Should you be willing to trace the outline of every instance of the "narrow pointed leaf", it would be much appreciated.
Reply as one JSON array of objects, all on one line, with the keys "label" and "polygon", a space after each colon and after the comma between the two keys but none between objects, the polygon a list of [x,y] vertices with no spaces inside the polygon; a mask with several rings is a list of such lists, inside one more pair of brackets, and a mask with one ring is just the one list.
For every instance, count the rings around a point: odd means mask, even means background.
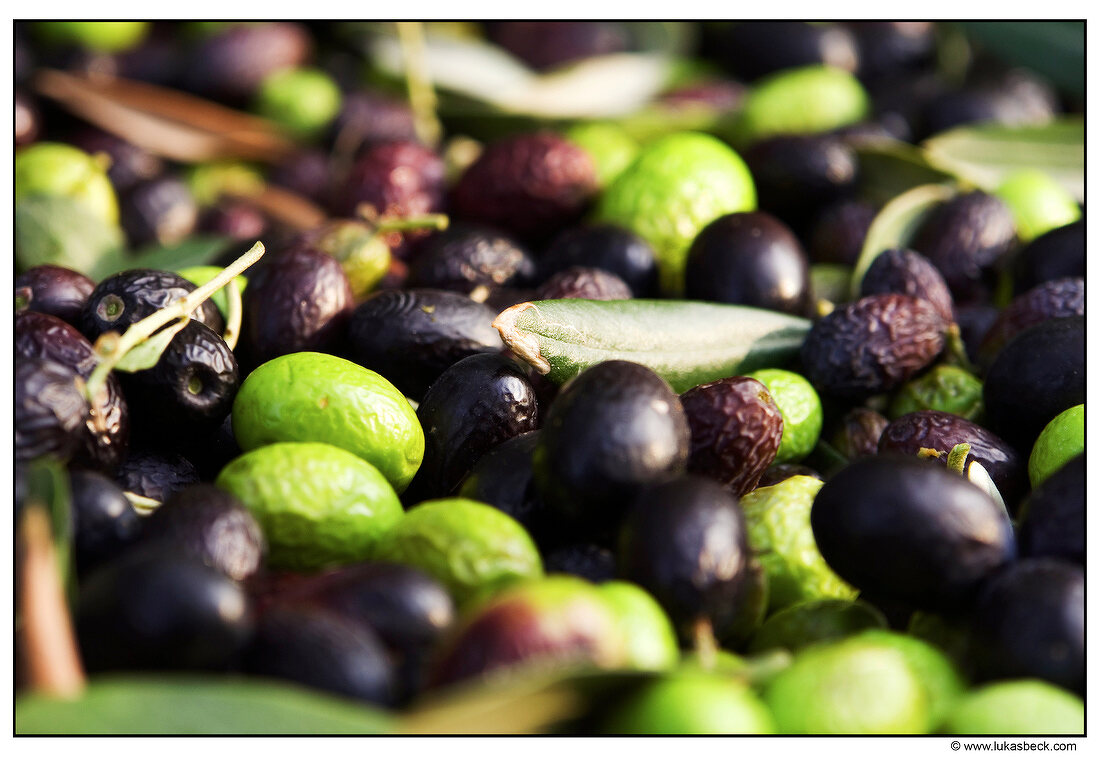
[{"label": "narrow pointed leaf", "polygon": [[176,334],[184,328],[189,323],[189,317],[184,317],[155,334],[126,354],[115,367],[115,370],[126,372],[136,372],[154,367]]}]

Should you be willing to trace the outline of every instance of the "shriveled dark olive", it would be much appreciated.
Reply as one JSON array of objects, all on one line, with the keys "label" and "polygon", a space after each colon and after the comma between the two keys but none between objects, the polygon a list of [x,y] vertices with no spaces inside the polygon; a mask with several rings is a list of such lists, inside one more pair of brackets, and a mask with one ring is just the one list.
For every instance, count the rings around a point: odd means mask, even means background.
[{"label": "shriveled dark olive", "polygon": [[761,382],[747,377],[732,377],[693,387],[680,397],[691,431],[691,455],[687,469],[718,481],[740,497],[755,488],[762,474],[774,460],[782,437],[783,417],[774,400]]},{"label": "shriveled dark olive", "polygon": [[501,340],[491,325],[497,311],[456,292],[428,289],[383,290],[370,296],[353,311],[348,324],[347,348],[350,359],[383,375],[407,396],[419,401],[431,385],[445,370],[458,361],[473,354],[499,352],[502,348]]},{"label": "shriveled dark olive", "polygon": [[126,491],[161,502],[175,492],[193,484],[199,483],[199,475],[193,464],[186,458],[179,454],[142,450],[134,450],[119,467],[115,481]]},{"label": "shriveled dark olive", "polygon": [[455,225],[445,231],[431,236],[420,245],[409,272],[408,287],[437,288],[469,294],[480,288],[487,290],[505,286],[524,286],[533,282],[535,274],[535,263],[529,252],[510,237],[486,227]]},{"label": "shriveled dark olive", "polygon": [[898,294],[868,296],[842,306],[815,322],[802,347],[801,358],[807,376],[818,390],[837,398],[857,400],[898,387],[934,360],[943,349],[946,324],[933,305],[925,300]]},{"label": "shriveled dark olive", "polygon": [[1085,503],[1086,461],[1083,454],[1068,462],[1033,491],[1021,507],[1018,536],[1021,555],[1025,557],[1049,557],[1074,562],[1083,567],[1085,563],[1086,539]]},{"label": "shriveled dark olive", "polygon": [[16,311],[28,310],[55,316],[74,326],[79,326],[82,308],[95,288],[94,282],[82,274],[64,267],[46,264],[32,267],[15,278]]},{"label": "shriveled dark olive", "polygon": [[1033,240],[1021,250],[1015,261],[1014,271],[1014,292],[1025,292],[1044,282],[1055,279],[1085,275],[1085,221],[1081,220],[1052,230]]},{"label": "shriveled dark olive", "polygon": [[926,300],[933,304],[943,319],[949,323],[954,321],[954,310],[951,292],[939,271],[923,256],[911,250],[896,248],[884,251],[877,256],[865,273],[860,286],[860,296],[894,293],[907,295]]},{"label": "shriveled dark olive", "polygon": [[32,460],[46,455],[65,462],[80,448],[84,432],[84,421],[89,411],[89,405],[77,385],[80,376],[68,366],[41,358],[22,358],[16,361],[14,381],[15,391],[15,446],[16,460]]},{"label": "shriveled dark olive", "polygon": [[1025,329],[1048,319],[1085,315],[1085,281],[1083,277],[1071,277],[1046,281],[1018,296],[1004,309],[985,335],[979,348],[979,354],[983,362],[988,365],[1000,349],[1017,334]]},{"label": "shriveled dark olive", "polygon": [[565,299],[570,298],[608,300],[630,299],[633,295],[630,287],[618,276],[602,269],[577,266],[554,273],[535,290],[535,299]]},{"label": "shriveled dark olive", "polygon": [[[194,284],[174,272],[146,269],[136,269],[118,273],[100,282],[87,300],[82,313],[81,330],[93,344],[99,336],[108,331],[124,332],[129,326],[187,295],[197,288]],[[206,325],[218,333],[222,333],[226,324],[213,300],[207,300],[191,313],[191,318]]]},{"label": "shriveled dark olive", "polygon": [[566,573],[578,576],[594,583],[612,580],[616,574],[615,557],[611,550],[596,544],[582,543],[559,547],[547,553],[543,561],[546,573]]}]

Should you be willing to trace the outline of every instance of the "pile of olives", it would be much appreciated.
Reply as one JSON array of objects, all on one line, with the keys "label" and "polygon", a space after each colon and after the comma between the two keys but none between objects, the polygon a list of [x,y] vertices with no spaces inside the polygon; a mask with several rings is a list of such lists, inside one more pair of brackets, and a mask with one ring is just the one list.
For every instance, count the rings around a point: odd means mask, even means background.
[{"label": "pile of olives", "polygon": [[[978,123],[1037,127],[1082,110],[1084,103],[976,45],[961,79],[941,77],[936,50],[960,40],[958,29],[922,22],[700,24],[692,53],[704,73],[659,95],[641,129],[627,119],[523,125],[443,115],[444,146],[424,135],[420,112],[371,79],[341,23],[41,22],[16,24],[15,444],[17,521],[48,498],[63,515],[73,633],[88,686],[118,674],[270,680],[391,712],[396,718],[545,676],[606,683],[581,711],[537,727],[547,732],[622,734],[1084,733],[1085,227],[1079,203],[1048,175],[992,188],[945,180],[943,195],[896,244],[868,251],[864,242],[884,203],[868,194],[861,147],[911,145],[949,128]],[[140,138],[91,126],[35,86],[42,69],[146,82],[267,118],[297,147],[270,165],[230,160],[173,163]],[[681,344],[652,344],[646,356],[617,349],[614,336],[654,299],[739,305],[747,322],[778,311],[805,325],[801,347],[683,389]],[[637,25],[612,22],[498,22],[436,32],[471,36],[539,72],[645,47]],[[563,321],[554,337],[608,351],[559,386],[538,351],[504,344],[496,316],[519,303],[574,299],[607,303],[607,333],[591,334]],[[83,259],[49,214],[52,206],[120,240],[113,258]],[[146,328],[236,262],[259,239],[264,257],[183,316]],[[329,220],[307,228],[261,201],[270,187],[308,202]],[[19,697],[41,696],[28,656],[42,647],[17,644]],[[43,470],[59,471],[64,485],[47,496],[35,488]],[[218,242],[200,259],[185,252],[195,241]],[[706,115],[685,129],[683,112]]]}]

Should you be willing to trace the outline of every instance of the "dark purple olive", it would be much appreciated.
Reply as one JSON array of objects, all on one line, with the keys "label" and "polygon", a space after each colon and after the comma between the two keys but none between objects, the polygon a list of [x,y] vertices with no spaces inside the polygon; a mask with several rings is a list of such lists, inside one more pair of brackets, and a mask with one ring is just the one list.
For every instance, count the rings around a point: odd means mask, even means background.
[{"label": "dark purple olive", "polygon": [[258,523],[251,513],[236,497],[209,484],[198,484],[175,491],[159,506],[145,522],[143,541],[147,543],[158,543],[182,550],[235,580],[245,580],[259,569],[266,549],[265,539]]},{"label": "dark purple olive", "polygon": [[409,504],[452,494],[479,458],[501,442],[536,428],[539,420],[537,400],[523,370],[514,361],[497,354],[479,354],[462,359],[444,371],[428,390],[416,412],[425,433],[424,459],[405,496]]},{"label": "dark purple olive", "polygon": [[707,225],[694,240],[687,255],[685,271],[685,291],[687,298],[766,308],[799,315],[806,313],[810,300],[809,261],[801,245],[789,228],[772,216],[762,212],[726,214]]},{"label": "dark purple olive", "polygon": [[1086,461],[1082,453],[1066,463],[1036,488],[1020,508],[1018,536],[1021,557],[1050,557],[1085,565],[1086,538],[1085,505]]},{"label": "dark purple olive", "polygon": [[982,582],[1015,558],[1016,546],[1007,512],[987,494],[962,476],[931,461],[915,458],[880,456],[855,460],[825,483],[815,498],[811,512],[813,535],[821,554],[837,574],[867,594],[931,610],[963,608],[972,601]]},{"label": "dark purple olive", "polygon": [[736,496],[742,496],[756,487],[762,474],[774,460],[779,447],[783,429],[783,417],[773,398],[761,382],[747,377],[732,377],[696,386],[679,397],[691,431],[691,455],[688,466],[689,471],[709,477],[729,488]]},{"label": "dark purple olive", "polygon": [[976,664],[981,679],[1038,678],[1083,695],[1085,687],[1085,577],[1082,567],[1049,559],[1030,559],[1009,567],[989,582],[982,592],[974,609],[971,632]]},{"label": "dark purple olive", "polygon": [[72,471],[69,478],[70,486],[74,557],[78,574],[85,577],[93,569],[117,557],[138,539],[142,530],[142,520],[117,484],[99,473],[84,471]]},{"label": "dark purple olive", "polygon": [[631,37],[624,23],[612,21],[497,21],[485,23],[486,35],[491,42],[502,47],[536,70],[545,70],[590,57],[625,52],[631,48]]},{"label": "dark purple olive", "polygon": [[194,465],[186,458],[179,454],[135,449],[118,468],[115,481],[126,491],[157,501],[162,502],[175,492],[200,482],[200,478]]},{"label": "dark purple olive", "polygon": [[279,607],[266,612],[259,621],[255,632],[242,655],[242,669],[248,674],[282,679],[313,688],[382,705],[392,704],[394,697],[394,674],[385,650],[377,636],[369,628],[354,624],[333,613],[310,607]]},{"label": "dark purple olive", "polygon": [[653,247],[639,236],[628,230],[612,225],[585,225],[568,229],[557,236],[538,260],[539,278],[544,280],[556,273],[577,266],[600,268],[618,276],[627,283],[635,297],[655,297],[658,290],[658,271]]},{"label": "dark purple olive", "polygon": [[508,236],[485,227],[456,225],[443,232],[433,235],[421,243],[410,269],[408,287],[446,289],[464,294],[506,286],[524,286],[534,282],[535,263],[529,252]]},{"label": "dark purple olive", "polygon": [[94,281],[73,270],[59,266],[45,264],[30,268],[15,278],[16,313],[27,310],[55,316],[74,326],[79,326],[82,308],[95,288]]},{"label": "dark purple olive", "polygon": [[971,82],[964,88],[945,92],[932,99],[924,108],[923,117],[928,134],[936,134],[950,128],[966,124],[992,122],[1010,126],[1040,125],[1052,119],[1057,111],[1057,97],[1047,85],[1030,74],[1018,69],[1001,76]]},{"label": "dark purple olive", "polygon": [[93,573],[82,585],[74,618],[83,662],[90,672],[117,670],[225,670],[252,631],[252,618],[247,596],[235,582],[196,559],[171,550],[137,548]]},{"label": "dark purple olive", "polygon": [[417,137],[412,110],[403,98],[389,97],[376,92],[358,91],[349,93],[344,97],[340,112],[330,128],[331,140],[337,150],[354,154],[362,148],[379,143],[417,141]]},{"label": "dark purple olive", "polygon": [[954,322],[954,309],[951,293],[943,277],[937,268],[923,256],[911,250],[895,248],[883,251],[875,258],[864,274],[860,288],[860,296],[894,293],[907,295],[926,300],[934,305],[945,322]]},{"label": "dark purple olive", "polygon": [[833,447],[848,460],[852,460],[877,454],[882,434],[889,424],[889,420],[879,413],[868,408],[858,407],[847,412],[842,419],[840,425],[830,437]]},{"label": "dark purple olive", "polygon": [[905,295],[887,294],[870,296],[841,306],[814,323],[801,348],[801,358],[807,377],[819,391],[837,398],[858,400],[896,388],[931,363],[943,349],[947,325],[930,302]]},{"label": "dark purple olive", "polygon": [[1049,319],[1085,315],[1085,277],[1072,277],[1047,281],[1016,297],[1002,312],[986,333],[979,348],[979,354],[986,365],[990,363],[1002,347],[1015,336],[1027,328]]},{"label": "dark purple olive", "polygon": [[240,348],[249,369],[284,354],[301,351],[331,352],[343,341],[347,320],[354,305],[351,287],[340,263],[330,256],[309,247],[301,246],[286,251],[261,267],[251,276],[244,298],[244,315]]},{"label": "dark purple olive", "polygon": [[165,176],[138,183],[123,194],[119,203],[120,221],[131,247],[140,247],[148,245],[170,245],[181,241],[193,232],[198,220],[198,206],[186,185],[176,177]]},{"label": "dark purple olive", "polygon": [[1083,315],[1044,321],[1021,332],[1000,350],[986,374],[983,389],[983,399],[988,426],[1019,450],[1030,450],[1035,439],[1048,422],[1065,409],[1083,403],[1085,399],[1085,320]]},{"label": "dark purple olive", "polygon": [[16,361],[14,382],[15,390],[15,460],[30,460],[46,456],[65,462],[80,449],[84,434],[84,422],[89,412],[89,404],[76,384],[80,378],[77,372],[65,365],[41,358],[21,358]]},{"label": "dark purple olive", "polygon": [[783,135],[755,142],[742,155],[751,172],[757,192],[759,207],[796,228],[802,228],[827,205],[840,200],[853,193],[858,179],[858,164],[854,150],[837,136],[825,135]]},{"label": "dark purple olive", "polygon": [[982,465],[995,483],[1008,506],[1013,510],[1028,488],[1026,463],[1009,444],[985,428],[952,413],[932,410],[922,410],[904,415],[891,422],[883,431],[878,444],[879,453],[915,455],[922,449],[933,449],[943,454],[939,461],[946,464],[946,456],[956,444],[967,443],[971,448],[966,462],[976,461]]},{"label": "dark purple olive", "polygon": [[234,104],[241,104],[256,93],[265,77],[276,71],[300,65],[307,61],[312,51],[312,42],[308,32],[300,23],[277,23],[233,24],[200,42],[191,52],[185,69],[184,80],[188,88],[202,95]]},{"label": "dark purple olive", "polygon": [[859,77],[864,80],[873,80],[892,77],[921,70],[932,62],[936,49],[936,36],[934,23],[925,21],[861,21],[847,24],[855,36],[859,54]]},{"label": "dark purple olive", "polygon": [[456,292],[428,289],[383,290],[370,296],[354,310],[347,325],[347,348],[349,359],[384,376],[406,395],[417,401],[421,400],[428,388],[445,370],[458,361],[473,354],[501,352],[502,344],[498,334],[491,326],[497,311]]},{"label": "dark purple olive", "polygon": [[686,471],[691,448],[691,431],[679,398],[665,381],[647,367],[624,361],[604,361],[582,372],[563,387],[546,414],[533,457],[536,490],[564,527],[576,527],[575,535],[598,541],[610,539],[631,501],[642,487],[675,479]]},{"label": "dark purple olive", "polygon": [[811,260],[815,263],[835,263],[854,266],[859,258],[867,232],[876,214],[874,206],[863,200],[851,199],[838,202],[825,208],[817,218],[810,232],[809,253]]},{"label": "dark purple olive", "polygon": [[819,64],[823,64],[853,72],[858,68],[858,50],[854,37],[848,29],[836,24],[814,24],[798,21],[746,21],[732,24],[724,35],[719,61],[728,72],[737,78],[749,81],[783,69]]},{"label": "dark purple olive", "polygon": [[140,183],[154,179],[164,173],[165,167],[161,159],[142,148],[120,137],[93,127],[87,127],[77,132],[72,138],[72,143],[87,153],[94,155],[100,153],[105,154],[111,160],[106,172],[117,193],[125,193]]},{"label": "dark purple olive", "polygon": [[[81,320],[81,331],[92,342],[108,330],[122,333],[132,324],[181,299],[197,288],[194,284],[173,272],[148,269],[134,269],[115,274],[101,281],[89,297],[84,307]],[[214,302],[207,300],[191,313],[191,318],[204,324],[219,334],[224,331],[224,321]]]},{"label": "dark purple olive", "polygon": [[1000,309],[989,303],[959,306],[955,308],[955,320],[960,330],[960,335],[966,348],[967,357],[974,363],[978,362],[980,345],[986,334],[1000,315]]},{"label": "dark purple olive", "polygon": [[735,649],[745,642],[763,619],[767,604],[765,578],[749,546],[744,516],[736,497],[714,481],[687,475],[675,481],[646,488],[634,501],[621,529],[617,555],[620,575],[650,591],[670,616],[683,640],[699,642],[699,635],[708,623],[716,638]]},{"label": "dark purple olive", "polygon": [[330,181],[330,171],[329,158],[326,153],[320,150],[303,150],[289,156],[273,166],[267,180],[271,184],[285,188],[318,204],[323,204],[327,201]]},{"label": "dark purple olive", "polygon": [[600,583],[614,579],[616,575],[616,566],[615,557],[610,549],[591,543],[581,543],[559,547],[547,553],[543,561],[545,573],[565,573],[578,576],[594,583]]},{"label": "dark purple olive", "polygon": [[1033,240],[1021,250],[1015,261],[1014,274],[1014,292],[1025,292],[1042,283],[1050,280],[1085,275],[1085,221],[1081,220],[1052,230]]},{"label": "dark purple olive", "polygon": [[534,299],[542,300],[575,298],[579,299],[610,300],[630,299],[633,295],[630,287],[617,275],[598,268],[575,266],[554,274],[547,279],[536,289]]},{"label": "dark purple olive", "polygon": [[[95,403],[94,411],[85,416],[81,443],[74,455],[74,464],[111,474],[126,452],[129,440],[130,411],[117,374],[112,373],[106,379],[104,397]],[[59,363],[73,370],[85,381],[90,377],[98,362],[92,346],[75,328],[55,317],[37,312],[26,312],[16,315],[15,344],[17,359],[40,358]]]},{"label": "dark purple olive", "polygon": [[42,130],[42,115],[34,100],[25,92],[17,89],[15,93],[14,142],[17,147],[32,143],[38,138]]},{"label": "dark purple olive", "polygon": [[265,235],[268,227],[267,219],[261,211],[246,202],[223,200],[216,206],[203,210],[198,219],[198,230],[204,233],[229,237],[235,240],[251,244]]},{"label": "dark purple olive", "polygon": [[1011,211],[998,197],[979,191],[959,195],[934,209],[916,231],[910,246],[929,260],[943,275],[956,302],[969,302],[986,299],[993,290],[997,268],[1011,251],[1016,239],[1015,221]]}]

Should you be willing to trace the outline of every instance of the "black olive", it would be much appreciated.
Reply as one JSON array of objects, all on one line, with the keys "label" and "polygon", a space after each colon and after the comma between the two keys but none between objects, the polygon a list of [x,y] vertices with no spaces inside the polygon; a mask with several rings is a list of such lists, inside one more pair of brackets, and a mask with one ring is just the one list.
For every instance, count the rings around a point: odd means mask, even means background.
[{"label": "black olive", "polygon": [[1085,320],[1083,315],[1044,321],[1023,331],[1002,348],[987,372],[983,388],[983,399],[988,426],[1019,450],[1030,450],[1035,439],[1049,421],[1065,409],[1085,402]]},{"label": "black olive", "polygon": [[491,449],[475,463],[459,488],[459,496],[489,504],[519,521],[540,545],[552,543],[555,535],[554,521],[535,491],[532,456],[539,437],[539,431],[529,431],[502,442]]},{"label": "black olive", "polygon": [[251,513],[236,497],[209,484],[197,484],[180,489],[171,494],[145,522],[143,541],[164,543],[190,554],[235,580],[242,580],[255,573],[260,566],[266,546],[261,528]]},{"label": "black olive", "polygon": [[1081,454],[1068,462],[1036,488],[1021,507],[1018,534],[1021,556],[1026,557],[1049,557],[1074,562],[1083,567],[1085,563],[1086,539],[1085,502],[1086,465],[1085,455]]},{"label": "black olive", "polygon": [[889,420],[879,413],[868,408],[856,407],[845,413],[838,428],[829,437],[834,449],[849,460],[853,460],[877,454],[882,434],[889,424]]},{"label": "black olive", "polygon": [[163,176],[138,183],[121,196],[119,204],[120,222],[132,247],[139,247],[147,245],[169,245],[181,241],[194,231],[198,218],[198,206],[186,185],[176,177]]},{"label": "black olive", "polygon": [[230,413],[217,428],[209,434],[196,436],[192,439],[182,438],[178,447],[183,455],[193,463],[204,481],[213,481],[224,466],[243,452],[237,442],[232,429],[232,417]]},{"label": "black olive", "polygon": [[59,363],[40,358],[22,358],[16,361],[14,382],[15,388],[15,446],[16,460],[30,460],[47,455],[61,461],[67,461],[81,447],[85,431],[84,423],[89,413],[89,405],[77,385],[80,376],[72,369]]},{"label": "black olive", "polygon": [[409,142],[418,140],[412,111],[404,98],[392,97],[372,91],[363,90],[346,93],[340,111],[329,129],[332,142],[353,152],[379,143],[396,142]]},{"label": "black olive", "polygon": [[16,312],[27,310],[55,316],[74,326],[79,326],[82,308],[95,288],[94,282],[86,276],[70,269],[53,265],[39,265],[31,268],[19,275],[15,281]]},{"label": "black olive", "polygon": [[932,62],[936,49],[936,35],[933,23],[925,21],[861,21],[847,24],[855,36],[859,53],[859,77],[864,80],[876,80],[920,70]]},{"label": "black olive", "polygon": [[832,204],[824,209],[817,218],[810,233],[809,252],[811,260],[815,263],[836,263],[844,265],[854,266],[859,258],[867,232],[876,214],[874,206],[864,200],[848,199]]},{"label": "black olive", "polygon": [[[123,333],[129,326],[187,295],[198,287],[174,272],[146,269],[137,269],[118,273],[100,282],[90,296],[84,307],[81,322],[81,330],[93,344],[99,336],[108,331]],[[213,300],[207,300],[191,313],[192,320],[197,320],[220,334],[224,331],[224,321]]]},{"label": "black olive", "polygon": [[1085,315],[1085,281],[1083,277],[1072,277],[1046,281],[1018,296],[1002,311],[986,333],[979,347],[979,355],[985,365],[991,363],[1000,349],[1017,334],[1029,327],[1049,319]]},{"label": "black olive", "polygon": [[732,24],[724,35],[719,61],[728,72],[738,79],[750,81],[779,70],[816,64],[823,64],[853,72],[858,68],[858,51],[854,37],[847,28],[834,24],[814,24],[798,21],[747,21]]},{"label": "black olive", "polygon": [[538,261],[539,278],[544,281],[556,273],[577,266],[595,267],[616,275],[626,282],[635,297],[654,297],[658,291],[658,272],[655,255],[652,246],[637,234],[617,226],[605,225],[579,226],[565,230],[556,237]]},{"label": "black olive", "polygon": [[326,201],[330,178],[329,158],[325,152],[317,149],[304,149],[290,155],[273,166],[271,172],[267,178],[269,183],[283,187],[316,203],[322,204]]},{"label": "black olive", "polygon": [[161,502],[175,492],[200,481],[196,468],[188,459],[179,454],[142,449],[133,451],[118,468],[115,481],[126,491]]},{"label": "black olive", "polygon": [[407,396],[419,402],[429,387],[448,368],[458,361],[473,354],[501,352],[502,345],[499,335],[490,325],[498,312],[461,294],[442,290],[411,289],[381,291],[370,296],[353,311],[348,325],[347,346],[349,359],[383,375]]},{"label": "black olive", "polygon": [[1015,260],[1014,271],[1014,288],[1016,292],[1024,292],[1043,282],[1055,279],[1085,275],[1085,221],[1081,220],[1049,231],[1033,240],[1021,250]]},{"label": "black olive", "polygon": [[278,70],[303,64],[310,58],[313,45],[308,31],[300,23],[234,24],[205,39],[193,48],[184,69],[184,83],[190,89],[202,95],[233,104],[242,104],[257,92],[264,78]]},{"label": "black olive", "polygon": [[709,621],[716,638],[735,648],[745,642],[762,620],[766,609],[766,585],[764,575],[750,549],[744,517],[735,495],[711,480],[687,475],[675,481],[647,488],[636,498],[622,525],[617,554],[620,575],[639,584],[654,596],[670,616],[683,640],[694,640],[699,621]]},{"label": "black olive", "polygon": [[594,583],[612,580],[616,574],[616,566],[615,557],[611,550],[596,544],[580,543],[559,547],[547,553],[543,562],[546,573],[566,573],[578,576]]},{"label": "black olive", "polygon": [[139,183],[152,179],[163,173],[165,168],[164,163],[161,159],[142,148],[120,137],[93,127],[88,127],[80,130],[72,136],[71,142],[85,152],[93,155],[102,153],[111,158],[107,173],[113,187],[119,193],[126,192]]},{"label": "black olive", "polygon": [[794,476],[808,476],[820,480],[824,480],[823,476],[812,468],[806,465],[791,463],[780,463],[769,466],[762,475],[758,483],[758,487],[765,487],[774,485]]},{"label": "black olive", "polygon": [[582,529],[574,535],[600,541],[611,538],[631,500],[643,486],[670,480],[686,472],[691,442],[690,428],[679,399],[665,381],[647,367],[624,361],[606,361],[584,371],[564,386],[546,415],[533,458],[536,489],[552,513],[569,525]]},{"label": "black olive", "polygon": [[480,354],[465,358],[447,369],[431,387],[417,409],[417,416],[425,432],[425,451],[423,461],[407,492],[406,499],[410,504],[451,494],[480,457],[505,440],[536,428],[538,423],[538,406],[534,391],[521,368],[514,362],[500,355]]},{"label": "black olive", "polygon": [[234,245],[227,249],[228,256],[227,265],[246,251],[256,239],[267,238],[268,221],[260,210],[242,201],[221,201],[218,205],[204,209],[198,219],[198,231],[202,233],[229,237],[239,242],[248,243],[242,250],[240,245]]},{"label": "black olive", "polygon": [[974,363],[978,362],[980,345],[986,334],[1000,315],[1000,309],[992,304],[985,304],[978,303],[967,305],[955,307],[955,321],[960,330],[960,334],[966,348],[967,357]]},{"label": "black olive", "polygon": [[942,275],[925,257],[911,250],[895,248],[881,252],[868,267],[861,282],[860,296],[894,293],[907,295],[926,300],[933,304],[943,319],[949,323],[954,321],[954,308],[951,293]]},{"label": "black olive", "polygon": [[972,600],[981,583],[1015,557],[1016,546],[1007,512],[987,494],[962,476],[933,462],[916,458],[880,456],[856,460],[830,478],[816,495],[810,515],[813,534],[821,554],[838,575],[872,596],[914,605],[918,609],[950,609],[962,607]]},{"label": "black olive", "polygon": [[602,300],[616,300],[629,299],[633,296],[630,287],[618,276],[602,269],[593,267],[574,266],[555,273],[548,278],[536,289],[533,299],[543,300],[572,298]]},{"label": "black olive", "polygon": [[73,540],[75,563],[79,575],[86,576],[92,569],[117,557],[128,547],[137,541],[142,529],[142,521],[120,487],[112,481],[99,473],[80,471],[73,471],[70,476],[71,509],[73,521]]},{"label": "black olive", "polygon": [[480,288],[491,289],[506,286],[525,286],[534,282],[535,263],[529,252],[510,237],[486,227],[463,225],[454,225],[445,231],[431,236],[421,243],[409,272],[408,287],[435,288],[469,294]]},{"label": "black olive", "polygon": [[100,568],[82,584],[75,619],[82,659],[89,672],[131,669],[143,670],[226,669],[253,629],[248,597],[236,583],[194,558],[158,548],[137,548]]},{"label": "black olive", "polygon": [[973,649],[979,674],[984,679],[1039,678],[1083,695],[1085,686],[1085,577],[1082,567],[1049,559],[1032,559],[1022,561],[1008,568],[988,582],[975,605],[971,629]]}]

